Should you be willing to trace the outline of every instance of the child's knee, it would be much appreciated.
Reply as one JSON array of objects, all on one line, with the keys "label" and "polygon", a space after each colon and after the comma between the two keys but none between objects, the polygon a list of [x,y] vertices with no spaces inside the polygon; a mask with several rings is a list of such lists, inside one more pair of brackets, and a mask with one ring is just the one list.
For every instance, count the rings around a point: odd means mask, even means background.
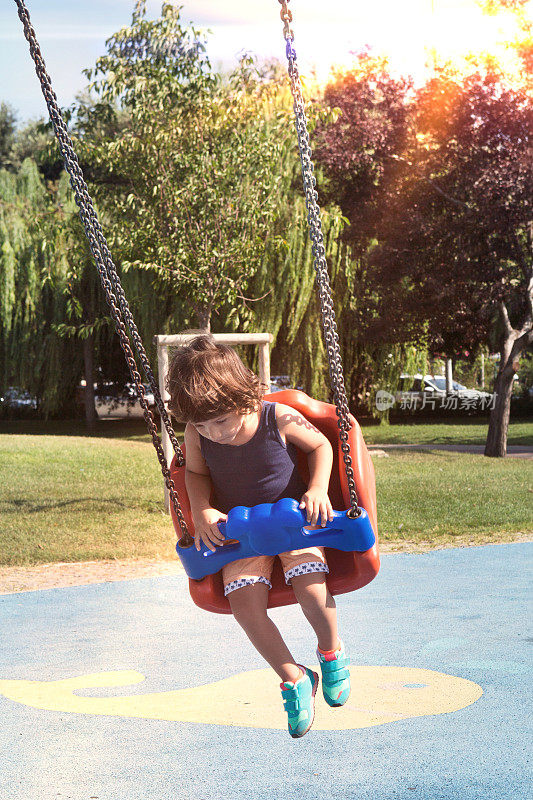
[{"label": "child's knee", "polygon": [[301,606],[326,607],[335,607],[335,602],[328,589],[325,574],[321,573],[315,573],[296,577],[290,580],[297,599]]},{"label": "child's knee", "polygon": [[239,624],[246,625],[263,618],[267,616],[268,587],[263,584],[257,584],[243,587],[232,592],[228,595],[228,599],[232,613]]},{"label": "child's knee", "polygon": [[327,592],[326,574],[317,572],[293,577],[291,579],[291,584],[295,594],[304,596],[317,597],[325,595]]}]

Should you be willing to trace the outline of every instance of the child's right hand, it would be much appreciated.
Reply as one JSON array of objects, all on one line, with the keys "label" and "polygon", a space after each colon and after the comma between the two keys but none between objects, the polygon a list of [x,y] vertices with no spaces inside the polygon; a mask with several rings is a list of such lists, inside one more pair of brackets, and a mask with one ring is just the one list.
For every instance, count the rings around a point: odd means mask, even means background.
[{"label": "child's right hand", "polygon": [[227,520],[227,515],[213,508],[207,508],[193,515],[193,520],[195,531],[194,537],[196,549],[200,551],[200,539],[213,553],[215,550],[215,546],[223,543],[225,536],[219,531],[217,523]]}]

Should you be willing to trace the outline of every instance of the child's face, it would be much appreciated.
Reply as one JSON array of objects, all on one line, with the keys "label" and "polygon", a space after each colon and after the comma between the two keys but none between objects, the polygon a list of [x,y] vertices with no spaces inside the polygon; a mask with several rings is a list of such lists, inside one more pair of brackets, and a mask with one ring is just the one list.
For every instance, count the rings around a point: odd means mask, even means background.
[{"label": "child's face", "polygon": [[241,430],[245,421],[247,415],[237,411],[232,411],[218,417],[202,422],[193,423],[195,427],[201,435],[216,443],[229,444],[235,439]]}]

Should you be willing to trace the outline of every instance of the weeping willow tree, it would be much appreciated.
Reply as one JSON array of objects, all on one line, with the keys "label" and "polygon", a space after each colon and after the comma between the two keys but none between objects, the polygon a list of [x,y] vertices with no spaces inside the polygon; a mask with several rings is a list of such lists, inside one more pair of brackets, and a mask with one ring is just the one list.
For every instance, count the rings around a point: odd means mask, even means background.
[{"label": "weeping willow tree", "polygon": [[54,327],[65,319],[65,300],[62,290],[65,285],[67,254],[49,234],[54,225],[51,221],[54,212],[52,199],[45,186],[35,162],[27,158],[16,173],[0,172],[0,383],[3,389],[11,385],[26,389],[38,398],[40,411],[46,415],[60,411],[72,404],[76,376],[80,368],[75,347],[69,341],[60,339]]},{"label": "weeping willow tree", "polygon": [[39,414],[45,417],[76,414],[76,388],[83,373],[83,349],[79,343],[88,336],[88,309],[103,305],[91,272],[92,268],[80,231],[76,209],[71,200],[65,176],[55,185],[46,185],[35,162],[28,157],[17,172],[0,171],[0,237],[1,251],[0,274],[0,379],[3,389],[11,385],[27,390],[37,398]]},{"label": "weeping willow tree", "polygon": [[[86,417],[90,423],[94,418],[94,396],[92,389],[94,381],[127,381],[127,369],[82,228],[66,174],[56,184],[44,181],[33,159],[26,159],[17,172],[0,170],[0,394],[11,386],[29,391],[38,400],[38,414],[44,417],[78,415],[80,410],[75,393],[82,377],[86,379],[89,400],[86,404]],[[184,318],[176,298],[168,288],[155,293],[147,274],[135,271],[123,275],[125,289],[144,340],[150,345],[154,333],[169,325],[181,326]]]},{"label": "weeping willow tree", "polygon": [[[249,305],[248,315],[230,313],[235,329],[265,330],[273,334],[272,371],[289,375],[292,383],[318,399],[331,400],[327,355],[323,340],[321,316],[315,282],[312,249],[308,238],[306,212],[303,199],[293,197],[287,204],[286,237],[281,248],[275,243],[255,277],[250,292],[262,300]],[[382,389],[394,394],[402,370],[423,368],[426,349],[422,342],[417,346],[399,341],[382,341],[373,336],[370,327],[359,319],[368,306],[356,287],[358,276],[365,268],[354,256],[342,235],[346,222],[338,208],[331,206],[322,210],[322,227],[344,368],[346,386],[351,409],[357,414],[388,420],[388,410],[380,411],[375,404],[376,391]]]},{"label": "weeping willow tree", "polygon": [[[85,416],[89,426],[94,423],[96,415],[95,411],[94,384],[109,381],[122,384],[130,380],[128,368],[105,300],[97,271],[78,215],[71,188],[64,173],[57,189],[60,200],[55,239],[55,248],[60,255],[66,248],[70,256],[64,270],[66,278],[63,287],[58,287],[65,299],[64,321],[54,326],[54,330],[60,337],[75,340],[83,356],[83,376],[85,380]],[[119,268],[123,286],[142,338],[154,357],[153,336],[170,320],[181,320],[179,304],[167,286],[163,285],[155,292],[148,274],[136,270],[126,271]]]}]

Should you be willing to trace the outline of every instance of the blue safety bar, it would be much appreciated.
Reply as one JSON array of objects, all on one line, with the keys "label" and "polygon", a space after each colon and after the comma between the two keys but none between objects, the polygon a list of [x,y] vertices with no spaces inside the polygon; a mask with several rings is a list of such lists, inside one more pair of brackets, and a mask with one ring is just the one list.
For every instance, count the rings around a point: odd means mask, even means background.
[{"label": "blue safety bar", "polygon": [[238,559],[261,555],[274,555],[292,550],[304,549],[311,546],[324,546],[347,552],[365,552],[375,544],[375,535],[366,510],[360,507],[361,514],[356,518],[349,518],[346,512],[333,511],[333,519],[323,527],[311,528],[307,522],[306,511],[299,508],[299,501],[286,497],[273,504],[261,504],[250,508],[238,506],[230,510],[226,521],[218,524],[227,542],[211,551],[202,541],[199,552],[194,545],[183,549],[177,544],[176,549],[188,577],[199,579],[218,571],[228,563]]}]

